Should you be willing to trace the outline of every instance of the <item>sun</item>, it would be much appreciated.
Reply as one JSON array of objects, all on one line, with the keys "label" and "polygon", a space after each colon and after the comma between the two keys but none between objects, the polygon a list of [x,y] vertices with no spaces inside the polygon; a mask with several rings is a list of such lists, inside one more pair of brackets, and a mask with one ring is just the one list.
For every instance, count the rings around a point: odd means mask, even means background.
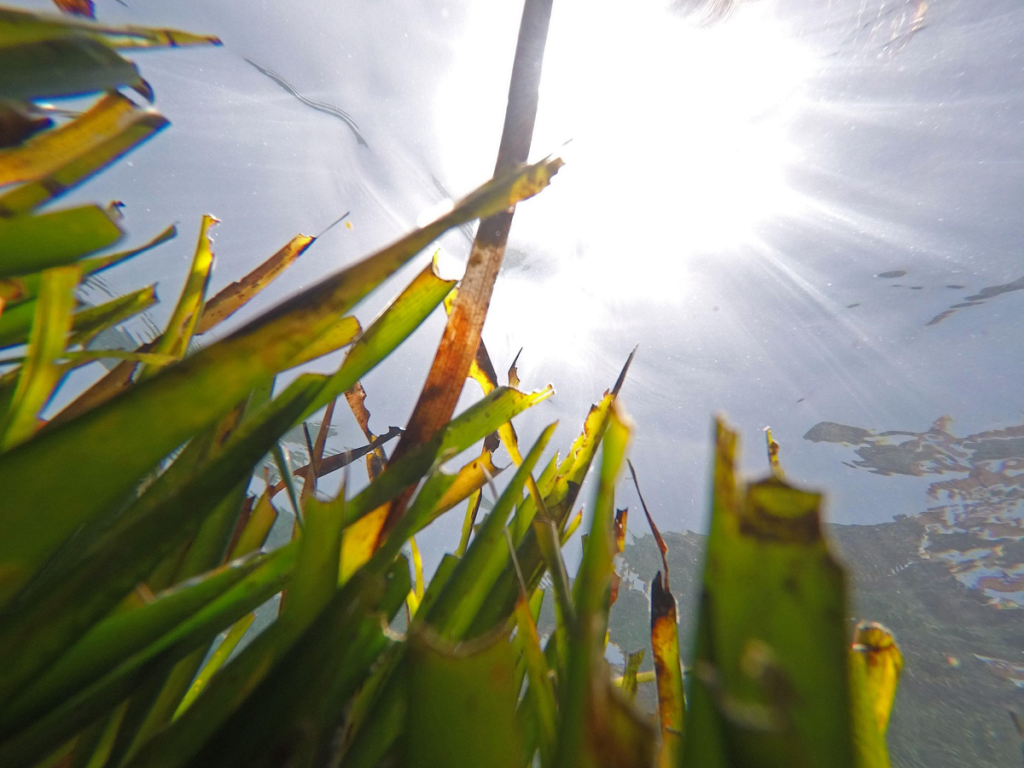
[{"label": "sun", "polygon": [[[546,262],[544,289],[592,302],[630,300],[681,301],[687,296],[687,262],[695,254],[727,255],[756,240],[758,227],[778,216],[794,213],[802,202],[787,185],[786,170],[800,159],[790,136],[793,121],[807,101],[807,87],[816,71],[815,57],[776,15],[773,0],[742,3],[725,20],[703,26],[656,0],[556,0],[543,69],[539,114],[533,144],[535,156],[557,151],[568,163],[540,204],[521,206],[513,230],[513,243]],[[468,189],[493,169],[521,3],[486,2],[474,4],[454,53],[454,62],[435,103],[443,171],[453,189]]]},{"label": "sun", "polygon": [[[742,4],[725,20],[705,27],[653,0],[562,0],[555,2],[544,65],[540,110],[533,145],[537,152],[557,151],[566,141],[574,167],[565,175],[579,178],[580,209],[605,209],[595,215],[605,219],[608,207],[649,220],[661,214],[678,227],[675,234],[697,249],[729,245],[749,232],[749,225],[774,213],[787,202],[784,167],[795,158],[786,136],[794,111],[804,98],[803,88],[814,71],[813,57],[774,15],[771,1]],[[455,52],[455,62],[435,102],[445,170],[453,183],[468,186],[492,167],[502,118],[515,31],[518,21],[518,3],[475,3]]]}]

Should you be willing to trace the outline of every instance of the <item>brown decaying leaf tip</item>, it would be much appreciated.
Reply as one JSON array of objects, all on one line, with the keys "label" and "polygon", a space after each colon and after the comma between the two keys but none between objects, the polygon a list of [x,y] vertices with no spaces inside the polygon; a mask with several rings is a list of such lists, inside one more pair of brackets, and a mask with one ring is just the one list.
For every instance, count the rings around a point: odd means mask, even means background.
[{"label": "brown decaying leaf tip", "polygon": [[[630,460],[626,459],[639,498],[646,517],[661,554],[663,563],[664,573],[664,586],[665,590],[669,590],[669,568],[666,555],[667,556],[668,548],[657,527],[655,524],[642,495],[635,470]],[[628,360],[626,366],[628,368],[629,362]],[[625,368],[622,374],[625,375]]]},{"label": "brown decaying leaf tip", "polygon": [[327,407],[311,454],[311,460],[316,471],[319,472],[331,423],[336,405],[336,399],[330,402]]},{"label": "brown decaying leaf tip", "polygon": [[[357,381],[355,385],[343,394],[355,418],[368,442],[372,443],[376,438],[369,426],[370,413],[365,405],[366,393],[361,382]],[[366,455],[366,460],[368,477],[372,481],[382,473],[387,459],[382,448],[378,447]]]},{"label": "brown decaying leaf tip", "polygon": [[517,362],[524,348],[520,348],[515,357],[508,371],[508,378],[509,386],[518,389],[520,385],[520,381],[517,370]]},{"label": "brown decaying leaf tip", "polygon": [[652,582],[651,597],[651,638],[659,700],[659,718],[663,740],[662,751],[669,755],[679,745],[673,743],[672,734],[681,734],[683,728],[685,703],[681,677],[677,623],[677,608],[673,596],[663,584],[662,575],[659,571]]},{"label": "brown decaying leaf tip", "polygon": [[375,437],[369,427],[370,413],[365,405],[366,393],[361,381],[357,381],[355,385],[344,393],[346,399],[354,416],[364,435],[368,441],[372,441]]},{"label": "brown decaying leaf tip", "polygon": [[[491,389],[498,387],[497,375],[485,344],[481,338],[471,369],[475,366],[475,370],[471,370],[470,376],[478,380],[481,375]],[[485,394],[491,391],[485,388]],[[482,387],[484,382],[480,381]]]},{"label": "brown decaying leaf tip", "polygon": [[54,3],[61,12],[71,15],[95,19],[95,10],[93,0],[53,0]]},{"label": "brown decaying leaf tip", "polygon": [[612,389],[612,394],[617,396],[625,380],[628,371],[636,353],[639,345],[637,345],[630,353]]},{"label": "brown decaying leaf tip", "polygon": [[660,619],[670,615],[674,618],[676,610],[676,604],[674,598],[663,579],[662,573],[658,571],[652,583],[651,594],[651,619],[652,631]]},{"label": "brown decaying leaf tip", "polygon": [[336,399],[329,402],[319,428],[315,441],[312,439],[306,421],[302,423],[310,461],[308,465],[302,493],[304,498],[314,493],[316,489],[317,478],[321,475],[323,454],[336,403]]},{"label": "brown decaying leaf tip", "polygon": [[625,546],[625,538],[627,526],[628,508],[624,509],[616,510],[614,525],[616,548],[616,553],[623,553]]},{"label": "brown decaying leaf tip", "polygon": [[[628,509],[616,510],[614,522],[614,533],[615,553],[621,553],[624,551]],[[620,584],[620,577],[618,573],[613,571],[611,578],[611,584],[610,603],[612,606],[616,602]]]},{"label": "brown decaying leaf tip", "polygon": [[0,113],[0,150],[20,144],[39,132],[52,127],[53,121],[48,117],[38,117],[29,113],[26,108],[14,105],[7,105]]},{"label": "brown decaying leaf tip", "polygon": [[229,284],[206,303],[194,333],[198,335],[208,331],[229,317],[257,294],[277,277],[315,242],[315,238],[300,233],[255,269],[240,280]]},{"label": "brown decaying leaf tip", "polygon": [[[354,460],[370,453],[402,433],[400,428],[392,426],[387,433],[377,438],[369,444],[356,449],[347,451],[323,458],[320,465],[317,477],[321,477],[336,471],[349,464]],[[283,479],[271,488],[271,496],[275,495],[285,489],[286,485]],[[293,470],[292,474],[299,477],[304,477],[310,468],[308,464]]]}]

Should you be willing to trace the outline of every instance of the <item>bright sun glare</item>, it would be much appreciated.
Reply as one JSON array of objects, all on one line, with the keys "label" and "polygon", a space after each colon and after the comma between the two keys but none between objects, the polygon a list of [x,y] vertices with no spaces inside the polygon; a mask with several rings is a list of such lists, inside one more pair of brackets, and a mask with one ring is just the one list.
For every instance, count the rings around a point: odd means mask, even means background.
[{"label": "bright sun glare", "polygon": [[[815,70],[814,57],[775,16],[772,0],[741,4],[726,20],[703,27],[671,10],[665,0],[560,0],[555,2],[544,65],[534,156],[559,151],[569,162],[541,205],[518,215],[512,239],[554,267],[545,272],[544,287],[561,295],[564,312],[573,311],[565,291],[582,290],[589,301],[633,299],[679,301],[696,288],[685,281],[687,257],[699,253],[726,254],[756,239],[756,227],[775,216],[793,212],[800,200],[787,187],[785,170],[798,158],[788,139],[789,126],[805,98],[805,87]],[[493,83],[507,83],[512,52],[493,43],[518,26],[519,3],[475,3],[436,107],[444,171],[453,189],[469,189],[493,168],[506,91]],[[560,281],[560,266],[580,258],[589,266],[582,288],[579,269],[565,271]]]}]

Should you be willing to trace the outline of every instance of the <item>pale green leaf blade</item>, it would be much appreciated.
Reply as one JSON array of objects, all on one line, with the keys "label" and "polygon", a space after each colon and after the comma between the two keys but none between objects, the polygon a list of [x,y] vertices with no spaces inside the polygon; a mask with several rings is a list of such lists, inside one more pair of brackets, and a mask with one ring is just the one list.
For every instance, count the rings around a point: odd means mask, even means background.
[{"label": "pale green leaf blade", "polygon": [[426,613],[427,621],[441,636],[457,640],[465,636],[498,576],[505,570],[514,572],[504,535],[505,524],[515,504],[521,497],[528,478],[555,430],[557,423],[550,425],[542,432],[480,528],[430,611]]},{"label": "pale green leaf blade", "polygon": [[[416,620],[417,624],[424,623],[441,638],[456,642],[464,638],[491,586],[500,574],[506,570],[514,574],[504,536],[505,523],[515,504],[521,497],[526,481],[557,426],[553,423],[544,430],[519,468],[462,558],[451,558],[454,569],[437,588],[432,580]],[[367,716],[365,726],[358,731],[346,754],[345,762],[363,768],[376,764],[398,735],[405,709],[406,698],[396,677],[392,676],[384,683]],[[408,522],[416,513],[412,507],[402,521],[396,533],[411,526]]]},{"label": "pale green leaf blade", "polygon": [[286,585],[295,564],[298,546],[287,546],[272,553],[255,571],[154,642],[126,660],[115,669],[87,688],[71,696],[14,736],[0,743],[0,765],[30,765],[47,754],[54,744],[62,743],[130,693],[146,679],[146,672],[156,668],[166,668],[195,649],[211,641],[218,633],[264,602]]},{"label": "pale green leaf blade", "polygon": [[367,677],[373,660],[387,647],[379,615],[391,618],[409,590],[408,563],[401,557],[389,567],[352,579],[340,590],[308,628],[291,622],[277,622],[259,636],[212,680],[206,690],[181,717],[142,749],[125,768],[177,768],[186,765],[248,766],[266,754],[295,754],[300,750],[317,748],[323,727],[330,735],[355,687]]},{"label": "pale green leaf blade", "polygon": [[252,625],[256,617],[256,613],[250,613],[235,623],[193,681],[186,694],[182,699],[174,715],[175,720],[185,711],[205,688],[211,678],[222,667],[243,637]]},{"label": "pale green leaf blade", "polygon": [[96,624],[60,658],[37,677],[23,694],[4,707],[0,721],[0,733],[9,734],[94,682],[183,622],[261,565],[261,559],[250,558],[246,561],[233,563],[159,594],[153,601],[136,609],[112,614]]},{"label": "pale green leaf blade", "polygon": [[456,647],[448,647],[423,632],[410,639],[408,674],[409,699],[403,748],[403,764],[415,768],[474,768],[485,765],[495,768],[519,768],[523,751],[522,736],[514,712],[518,693],[513,687],[515,663],[507,633],[503,632]]},{"label": "pale green leaf blade", "polygon": [[[548,512],[560,529],[564,529],[568,522],[580,488],[608,426],[612,407],[630,364],[632,354],[622,370],[614,387],[606,393],[599,403],[592,406],[584,422],[583,431],[574,442],[567,456],[555,471],[556,475],[551,481],[551,489],[543,499]],[[532,524],[537,507],[531,495],[520,504],[509,527],[514,542],[517,546],[517,556],[529,591],[536,588],[545,571],[543,558],[537,536]],[[516,573],[506,570],[498,578],[474,622],[472,633],[486,632],[511,613],[520,591]]]},{"label": "pale green leaf blade", "polygon": [[570,630],[571,639],[566,680],[561,689],[561,713],[556,764],[565,768],[605,764],[602,752],[611,746],[604,743],[619,714],[611,698],[613,694],[604,655],[613,559],[615,549],[613,527],[615,485],[623,465],[630,432],[629,426],[616,403],[612,408],[608,428],[604,437],[601,468],[591,527],[574,587],[576,618]]},{"label": "pale green leaf blade", "polygon": [[[76,263],[81,267],[84,279],[145,252],[175,237],[177,233],[176,227],[172,225],[145,244],[131,249],[110,254],[83,259]],[[41,273],[34,272],[10,277],[0,278],[0,297],[9,305],[34,299],[38,294]]]},{"label": "pale green leaf blade", "polygon": [[308,625],[333,596],[338,586],[342,534],[344,527],[346,499],[343,485],[338,498],[331,503],[323,503],[312,497],[306,499],[304,512],[305,524],[300,537],[300,551],[298,563],[280,620],[302,626]]},{"label": "pale green leaf blade", "polygon": [[5,74],[0,83],[0,98],[23,100],[47,99],[81,95],[137,84],[141,79],[134,65],[100,42],[82,35],[76,35],[0,47],[0,70]]},{"label": "pale green leaf blade", "polygon": [[[484,185],[449,213],[372,256],[306,290],[233,334],[75,419],[66,421],[0,459],[0,486],[4,487],[7,508],[6,535],[0,542],[0,606],[6,603],[27,581],[44,560],[77,527],[113,503],[162,457],[235,406],[256,386],[285,366],[342,314],[444,231],[468,219],[503,209],[513,202],[541,191],[561,162],[546,160]],[[68,474],[66,483],[43,488],[35,479],[42,472],[52,472],[55,467]],[[107,447],[101,456],[91,448],[96,444]],[[175,419],[162,418],[165,413],[175,413]]]},{"label": "pale green leaf blade", "polygon": [[77,265],[49,269],[43,276],[40,296],[37,302],[27,355],[2,430],[0,449],[6,451],[30,438],[36,432],[38,416],[51,397],[63,371],[56,361],[64,351],[66,334],[71,325],[75,300],[74,291],[82,275]]},{"label": "pale green leaf blade", "polygon": [[76,261],[82,257],[112,245],[122,238],[123,232],[107,210],[97,205],[88,205],[32,216],[26,215],[0,219],[0,277],[25,275]]},{"label": "pale green leaf blade", "polygon": [[0,628],[0,653],[9,663],[0,668],[0,699],[22,688],[27,681],[134,588],[172,549],[197,531],[205,516],[236,486],[289,426],[322,385],[323,377],[307,374],[294,381],[284,393],[239,427],[222,451],[211,460],[170,476],[170,470],[98,535],[83,546],[78,554],[45,574],[45,578],[31,586],[30,599],[19,600],[8,611]]},{"label": "pale green leaf blade", "polygon": [[694,673],[683,750],[684,761],[712,766],[733,765],[736,753],[745,755],[746,763],[771,768],[801,762],[809,766],[849,767],[858,764],[853,737],[844,574],[829,550],[821,528],[820,495],[798,489],[773,476],[743,488],[735,478],[736,435],[719,422],[717,432],[713,503],[693,666]]},{"label": "pale green leaf blade", "polygon": [[[205,214],[201,224],[197,245],[191,266],[179,299],[164,331],[156,342],[154,352],[180,358],[184,357],[203,308],[207,288],[212,271],[214,258],[209,237],[209,230],[218,221],[213,217]],[[148,367],[139,375],[144,376],[153,374],[153,368]]]},{"label": "pale green leaf blade", "polygon": [[531,700],[531,714],[534,720],[537,734],[542,766],[552,766],[555,756],[557,721],[557,707],[555,693],[545,656],[541,649],[536,627],[527,602],[521,599],[517,604],[515,612],[517,631],[517,638],[521,638],[521,645],[529,682],[527,695]]}]

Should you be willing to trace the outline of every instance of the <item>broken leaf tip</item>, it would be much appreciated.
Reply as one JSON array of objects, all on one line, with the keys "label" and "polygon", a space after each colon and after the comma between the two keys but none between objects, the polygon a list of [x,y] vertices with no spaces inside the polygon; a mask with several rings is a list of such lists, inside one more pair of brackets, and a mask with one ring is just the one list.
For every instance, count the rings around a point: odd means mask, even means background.
[{"label": "broken leaf tip", "polygon": [[886,627],[878,622],[868,621],[861,621],[856,625],[853,642],[854,650],[872,652],[886,651],[892,648],[898,648],[893,633]]},{"label": "broken leaf tip", "polygon": [[531,396],[538,402],[551,398],[555,393],[554,385],[549,383],[546,387],[536,392]]},{"label": "broken leaf tip", "polygon": [[555,174],[565,165],[565,161],[560,156],[549,156],[546,160],[546,165],[551,175]]},{"label": "broken leaf tip", "polygon": [[651,616],[652,626],[659,619],[670,614],[675,612],[676,608],[674,597],[663,581],[662,572],[658,571],[652,583],[651,592]]}]

